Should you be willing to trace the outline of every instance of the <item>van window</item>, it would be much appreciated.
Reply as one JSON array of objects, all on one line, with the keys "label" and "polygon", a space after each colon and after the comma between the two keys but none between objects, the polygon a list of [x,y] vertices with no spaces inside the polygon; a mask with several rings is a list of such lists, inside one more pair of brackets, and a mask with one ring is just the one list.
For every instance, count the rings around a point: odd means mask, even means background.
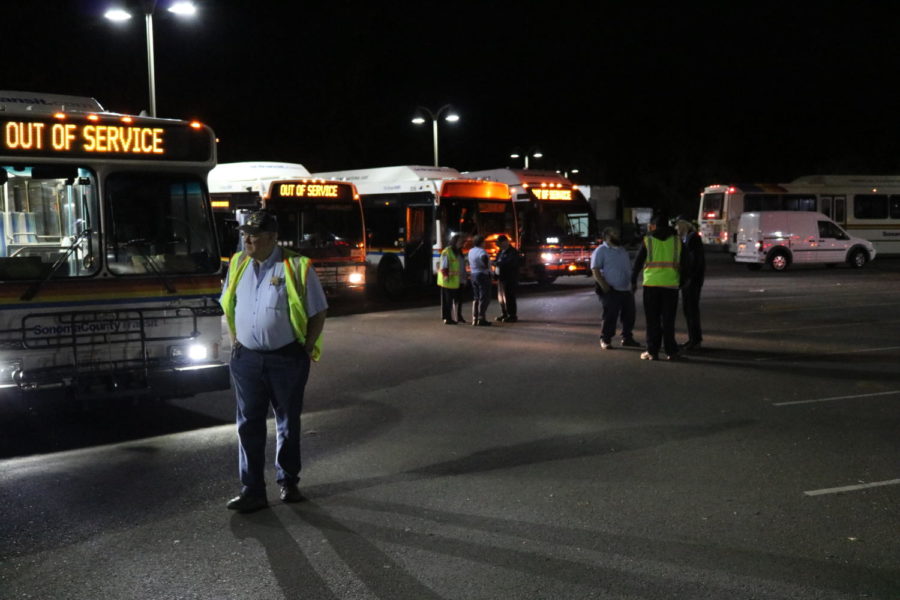
[{"label": "van window", "polygon": [[846,233],[830,221],[818,221],[819,238],[846,239],[848,238]]},{"label": "van window", "polygon": [[890,195],[890,219],[900,219],[900,195]]},{"label": "van window", "polygon": [[854,197],[854,217],[858,219],[886,219],[888,216],[888,196],[884,194],[859,194]]}]

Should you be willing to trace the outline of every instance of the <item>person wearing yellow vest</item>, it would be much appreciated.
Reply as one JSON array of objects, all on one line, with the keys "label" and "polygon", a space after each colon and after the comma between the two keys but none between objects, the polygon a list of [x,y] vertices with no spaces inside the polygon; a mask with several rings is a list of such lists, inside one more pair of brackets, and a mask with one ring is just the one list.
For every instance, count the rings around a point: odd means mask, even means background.
[{"label": "person wearing yellow vest", "polygon": [[[454,234],[445,248],[441,251],[437,280],[438,285],[441,290],[441,306],[443,324],[454,325],[458,322],[465,323],[462,313],[462,291],[466,283],[465,259],[461,251],[467,237],[462,234]],[[457,319],[454,319],[454,311]]]},{"label": "person wearing yellow vest", "polygon": [[277,244],[278,224],[274,215],[265,211],[259,211],[251,214],[241,227],[244,249],[232,257],[220,300],[231,335],[233,348],[230,364],[232,383],[236,395],[241,493],[226,504],[227,508],[241,512],[250,512],[268,507],[264,474],[267,431],[266,421],[270,404],[275,415],[277,435],[275,466],[282,502],[298,502],[304,500],[298,486],[301,466],[300,443],[301,419],[305,386],[308,378],[311,361],[318,361],[321,354],[322,336],[328,306],[323,289],[309,259]]},{"label": "person wearing yellow vest", "polygon": [[636,287],[638,274],[643,274],[643,301],[647,332],[647,351],[641,354],[642,360],[658,360],[660,348],[664,347],[667,360],[675,360],[679,358],[678,347],[675,337],[675,322],[677,310],[679,289],[685,264],[681,239],[669,225],[664,214],[656,214],[651,221],[648,234],[644,237],[642,245],[635,259],[632,275],[632,286]]}]

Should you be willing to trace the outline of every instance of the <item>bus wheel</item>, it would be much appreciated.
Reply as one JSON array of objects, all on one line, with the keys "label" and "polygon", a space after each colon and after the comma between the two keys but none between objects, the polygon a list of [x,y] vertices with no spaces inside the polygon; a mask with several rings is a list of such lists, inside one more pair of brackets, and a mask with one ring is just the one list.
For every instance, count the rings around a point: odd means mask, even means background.
[{"label": "bus wheel", "polygon": [[539,286],[549,286],[555,281],[557,277],[553,275],[548,275],[546,271],[542,268],[537,270],[536,269],[535,278]]},{"label": "bus wheel", "polygon": [[868,261],[868,255],[863,249],[857,249],[851,253],[848,260],[849,264],[854,268],[862,268]]},{"label": "bus wheel", "polygon": [[787,254],[779,250],[771,255],[768,260],[769,265],[774,271],[781,272],[785,271],[790,266],[790,260]]},{"label": "bus wheel", "polygon": [[762,265],[758,263],[747,263],[747,268],[752,271],[758,271],[761,269]]},{"label": "bus wheel", "polygon": [[401,297],[403,290],[402,266],[397,261],[390,261],[386,262],[382,262],[379,267],[377,276],[379,289],[386,297],[392,300],[396,300]]}]

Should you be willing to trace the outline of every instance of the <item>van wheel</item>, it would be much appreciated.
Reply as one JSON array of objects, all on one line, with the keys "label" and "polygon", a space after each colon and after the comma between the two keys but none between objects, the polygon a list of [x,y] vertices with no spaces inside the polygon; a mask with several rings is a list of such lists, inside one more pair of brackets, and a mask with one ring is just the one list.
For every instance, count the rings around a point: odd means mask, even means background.
[{"label": "van wheel", "polygon": [[758,263],[749,263],[746,265],[749,270],[754,271],[758,271],[760,270],[762,265]]},{"label": "van wheel", "polygon": [[790,266],[790,260],[787,254],[779,251],[772,254],[768,260],[769,265],[774,271],[781,272],[785,271]]},{"label": "van wheel", "polygon": [[857,249],[850,254],[848,261],[852,268],[862,268],[868,261],[868,256],[866,252],[861,249]]}]

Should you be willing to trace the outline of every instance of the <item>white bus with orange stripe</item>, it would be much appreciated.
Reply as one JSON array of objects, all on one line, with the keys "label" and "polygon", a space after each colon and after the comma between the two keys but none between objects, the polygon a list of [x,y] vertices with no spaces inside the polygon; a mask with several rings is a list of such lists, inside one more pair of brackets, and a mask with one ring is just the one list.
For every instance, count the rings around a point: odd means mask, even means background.
[{"label": "white bus with orange stripe", "polygon": [[228,387],[228,337],[223,338],[222,312],[217,300],[221,287],[219,254],[205,179],[216,158],[214,133],[201,123],[110,113],[92,98],[0,91],[0,318],[0,396],[58,394],[70,397],[107,396],[181,396]]},{"label": "white bus with orange stripe", "polygon": [[698,217],[702,239],[706,245],[735,253],[737,249],[738,224],[742,213],[779,210],[821,212],[853,236],[869,240],[880,255],[900,255],[900,176],[834,175],[803,176],[789,183],[777,184],[733,184],[708,186],[702,191]]},{"label": "white bus with orange stripe", "polygon": [[505,234],[513,240],[515,236],[515,219],[507,184],[464,177],[455,169],[444,167],[416,166],[388,167],[315,173],[314,176],[332,180],[343,180],[355,184],[361,196],[367,234],[367,257],[372,279],[388,297],[397,297],[406,286],[431,284],[435,281],[440,252],[453,234],[460,233],[470,238],[477,234],[485,235],[487,252],[494,253],[498,250],[494,241],[499,234]]},{"label": "white bus with orange stripe", "polygon": [[301,164],[273,162],[221,163],[211,171],[208,179],[224,262],[242,245],[237,230],[253,210],[265,209],[275,214],[279,224],[279,244],[310,258],[328,296],[341,296],[365,290],[366,281],[366,249],[365,230],[360,198],[353,183],[313,178]]}]

